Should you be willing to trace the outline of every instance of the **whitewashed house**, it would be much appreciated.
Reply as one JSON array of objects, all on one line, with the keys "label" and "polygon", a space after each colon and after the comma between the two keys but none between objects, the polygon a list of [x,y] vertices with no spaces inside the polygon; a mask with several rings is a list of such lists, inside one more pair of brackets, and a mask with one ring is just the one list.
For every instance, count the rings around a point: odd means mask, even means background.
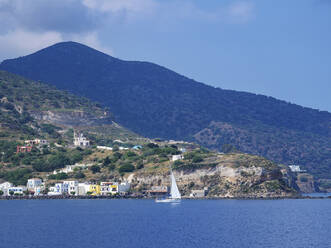
[{"label": "whitewashed house", "polygon": [[27,184],[27,188],[28,190],[32,190],[36,188],[36,187],[40,187],[42,184],[42,180],[39,178],[30,178],[32,179],[28,179]]},{"label": "whitewashed house", "polygon": [[74,165],[67,165],[63,168],[62,169],[54,170],[53,173],[54,175],[60,173],[69,173],[74,172],[75,167],[76,168],[80,168],[85,169],[88,167],[94,165],[92,164],[78,164],[78,163]]},{"label": "whitewashed house", "polygon": [[30,145],[37,145],[39,146],[44,145],[48,145],[48,141],[46,140],[39,139],[35,139],[33,140],[25,140],[25,144]]},{"label": "whitewashed house", "polygon": [[56,183],[52,191],[52,193],[53,191],[55,195],[61,195],[65,192],[64,187],[65,186],[61,183]]},{"label": "whitewashed house", "polygon": [[102,146],[97,146],[97,149],[105,150],[109,150],[111,151],[114,149],[112,147]]},{"label": "whitewashed house", "polygon": [[77,147],[89,147],[90,145],[90,141],[85,138],[87,137],[84,137],[82,133],[76,134],[75,132],[74,134],[74,145]]},{"label": "whitewashed house", "polygon": [[11,192],[13,192],[13,195],[23,195],[24,193],[27,189],[25,186],[18,186],[16,187],[12,186],[14,187],[9,187],[7,190],[7,195],[11,195],[10,191]]},{"label": "whitewashed house", "polygon": [[63,193],[73,195],[78,195],[78,181],[63,181]]},{"label": "whitewashed house", "polygon": [[0,185],[0,189],[3,193],[3,196],[7,196],[8,194],[8,188],[14,187],[13,186],[13,184],[9,182],[5,182],[1,184]]},{"label": "whitewashed house", "polygon": [[118,189],[119,189],[118,184],[117,182],[101,182],[100,185],[100,189],[101,195],[108,196],[106,195],[111,195],[115,194],[119,192]]},{"label": "whitewashed house", "polygon": [[183,159],[183,155],[172,155],[172,161],[182,160]]},{"label": "whitewashed house", "polygon": [[183,153],[187,152],[186,151],[186,148],[183,147],[178,149]]},{"label": "whitewashed house", "polygon": [[48,195],[51,196],[62,195],[62,186],[59,186],[63,184],[56,184],[56,185],[49,188],[49,190]]},{"label": "whitewashed house", "polygon": [[44,186],[42,180],[39,178],[30,178],[32,179],[28,179],[27,185],[27,189],[29,192],[33,192],[34,195],[41,195],[44,188]]},{"label": "whitewashed house", "polygon": [[90,184],[86,183],[78,183],[78,188],[77,195],[81,196],[85,196],[90,189]]},{"label": "whitewashed house", "polygon": [[292,173],[293,172],[303,172],[305,171],[301,170],[299,165],[289,165],[289,167]]},{"label": "whitewashed house", "polygon": [[118,187],[118,192],[121,193],[125,193],[129,191],[130,189],[131,184],[127,182],[123,182],[119,184]]},{"label": "whitewashed house", "polygon": [[190,196],[192,198],[200,198],[205,197],[206,193],[206,190],[204,189],[202,190],[192,190]]}]

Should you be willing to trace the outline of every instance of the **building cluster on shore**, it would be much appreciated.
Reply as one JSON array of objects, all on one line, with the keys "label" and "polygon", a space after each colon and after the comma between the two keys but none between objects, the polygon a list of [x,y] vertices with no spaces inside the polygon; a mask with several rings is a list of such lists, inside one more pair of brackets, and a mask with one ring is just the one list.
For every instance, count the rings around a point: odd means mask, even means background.
[{"label": "building cluster on shore", "polygon": [[49,188],[48,195],[71,195],[84,196],[88,195],[97,196],[107,196],[119,194],[126,194],[130,188],[130,184],[126,182],[122,183],[114,182],[102,182],[99,184],[93,184],[85,182],[86,183],[80,183],[77,181],[64,181],[61,183],[57,183],[53,186]]},{"label": "building cluster on shore", "polygon": [[27,186],[13,186],[13,184],[9,182],[5,182],[0,185],[1,196],[13,196],[31,195],[38,196],[47,195],[52,196],[67,195],[86,196],[90,195],[95,196],[101,196],[122,195],[127,193],[130,189],[130,183],[126,182],[121,183],[117,182],[102,182],[99,184],[85,182],[80,184],[78,181],[64,181],[61,183],[55,183],[55,185],[48,188],[46,188],[45,183],[39,178],[32,178],[28,179]]}]

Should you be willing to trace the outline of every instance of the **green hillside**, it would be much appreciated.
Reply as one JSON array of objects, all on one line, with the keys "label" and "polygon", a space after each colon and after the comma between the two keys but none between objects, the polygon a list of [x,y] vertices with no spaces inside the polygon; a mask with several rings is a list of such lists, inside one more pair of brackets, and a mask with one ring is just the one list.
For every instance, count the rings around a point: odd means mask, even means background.
[{"label": "green hillside", "polygon": [[278,163],[299,165],[317,178],[331,179],[331,152],[330,147],[331,131],[330,127],[331,119],[331,113],[304,107],[267,96],[212,87],[188,78],[166,68],[149,62],[129,61],[120,60],[78,43],[72,42],[64,42],[48,47],[30,55],[14,59],[5,60],[0,64],[0,68],[36,80],[40,80],[76,94],[97,101],[110,108],[117,122],[144,137],[193,141],[209,148],[221,151],[224,145],[233,145],[240,151],[265,157]]}]

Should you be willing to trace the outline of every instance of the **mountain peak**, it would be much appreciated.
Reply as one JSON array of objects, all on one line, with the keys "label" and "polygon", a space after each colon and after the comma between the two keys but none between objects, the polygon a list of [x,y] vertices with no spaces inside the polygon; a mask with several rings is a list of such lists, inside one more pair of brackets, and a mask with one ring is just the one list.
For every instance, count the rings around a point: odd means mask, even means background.
[{"label": "mountain peak", "polygon": [[207,147],[220,150],[223,145],[230,144],[245,152],[262,155],[281,163],[291,163],[304,164],[303,168],[320,176],[324,168],[330,169],[328,144],[330,139],[331,132],[330,128],[331,114],[327,112],[321,112],[261,95],[219,89],[197,82],[158,65],[150,63],[119,60],[82,44],[74,42],[62,42],[27,56],[5,61],[0,65],[1,69],[33,79],[48,83],[71,92],[91,99],[111,108],[117,122],[144,136],[185,140],[194,140]]}]

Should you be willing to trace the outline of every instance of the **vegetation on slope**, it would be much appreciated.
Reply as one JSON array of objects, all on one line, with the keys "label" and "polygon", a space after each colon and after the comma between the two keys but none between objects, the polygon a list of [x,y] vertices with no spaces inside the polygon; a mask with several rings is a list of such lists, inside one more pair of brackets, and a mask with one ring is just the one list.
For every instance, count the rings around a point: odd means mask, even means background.
[{"label": "vegetation on slope", "polygon": [[[57,44],[31,55],[2,62],[0,68],[34,79],[50,83],[79,95],[98,101],[111,108],[118,122],[136,132],[145,136],[178,139],[194,140],[211,148],[221,150],[223,143],[231,144],[244,151],[264,156],[275,161],[289,164],[296,163],[302,165],[316,176],[323,178],[330,178],[331,167],[329,142],[331,133],[330,127],[331,119],[331,114],[325,111],[313,110],[265,96],[210,87],[182,76],[163,67],[151,63],[124,61],[112,57],[77,43],[68,42]],[[226,123],[235,128],[239,127],[242,132],[228,132],[221,126],[212,123]],[[203,135],[205,129],[213,129],[209,135]]]}]

